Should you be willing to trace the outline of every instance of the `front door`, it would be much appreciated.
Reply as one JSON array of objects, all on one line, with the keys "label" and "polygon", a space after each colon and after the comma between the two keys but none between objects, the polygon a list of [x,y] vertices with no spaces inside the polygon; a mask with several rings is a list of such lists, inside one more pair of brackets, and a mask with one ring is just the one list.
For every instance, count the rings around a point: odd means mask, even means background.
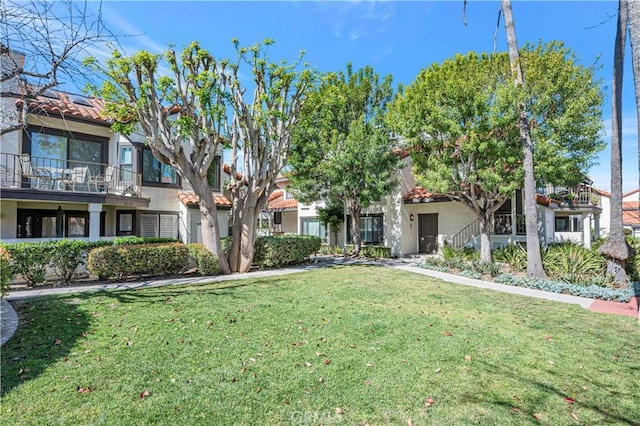
[{"label": "front door", "polygon": [[419,230],[419,236],[418,234],[419,242],[419,253],[423,253],[432,254],[437,252],[438,246],[437,240],[438,240],[438,214],[418,214]]}]

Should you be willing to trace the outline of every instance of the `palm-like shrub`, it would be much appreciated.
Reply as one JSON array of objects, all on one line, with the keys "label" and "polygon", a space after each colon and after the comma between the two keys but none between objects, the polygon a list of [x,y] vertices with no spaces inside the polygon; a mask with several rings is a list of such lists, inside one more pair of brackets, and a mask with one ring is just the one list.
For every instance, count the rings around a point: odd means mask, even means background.
[{"label": "palm-like shrub", "polygon": [[512,244],[506,247],[498,249],[493,253],[493,257],[494,261],[508,264],[513,271],[524,272],[527,267],[527,252],[520,244]]},{"label": "palm-like shrub", "polygon": [[576,243],[570,242],[560,242],[548,246],[543,252],[543,265],[550,278],[576,284],[592,283],[594,277],[605,277],[606,261],[596,250],[586,248]]}]

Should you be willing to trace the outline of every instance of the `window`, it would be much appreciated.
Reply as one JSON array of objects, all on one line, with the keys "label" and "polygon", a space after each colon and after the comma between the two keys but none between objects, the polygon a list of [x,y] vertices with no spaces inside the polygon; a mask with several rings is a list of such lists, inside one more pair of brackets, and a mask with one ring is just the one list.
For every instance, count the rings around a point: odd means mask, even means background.
[{"label": "window", "polygon": [[162,185],[178,185],[178,177],[176,171],[172,166],[160,163],[154,156],[152,152],[149,148],[144,148],[142,151],[142,165],[141,169],[142,173],[142,179],[143,183],[148,183]]},{"label": "window", "polygon": [[[360,230],[361,242],[365,244],[378,244],[382,243],[384,238],[383,225],[384,222],[382,214],[373,214],[369,215],[362,215],[360,222]],[[347,226],[347,243],[353,243],[351,224],[351,217],[347,216],[346,222]]]},{"label": "window", "polygon": [[221,191],[221,157],[216,155],[210,166],[207,176],[208,182],[213,189],[217,191]]},{"label": "window", "polygon": [[582,232],[582,222],[580,216],[570,216],[566,217],[555,217],[555,232]]},{"label": "window", "polygon": [[283,224],[282,223],[282,212],[274,212],[273,215],[273,223],[277,225]]},{"label": "window", "polygon": [[310,235],[319,237],[325,241],[327,236],[325,224],[321,222],[316,218],[306,218],[301,220],[301,227],[303,235]]},{"label": "window", "polygon": [[35,167],[56,168],[63,169],[87,165],[92,175],[100,174],[100,167],[98,163],[103,163],[106,156],[108,139],[87,135],[66,133],[61,131],[49,129],[44,130],[29,128],[26,135],[25,153],[30,153],[33,158],[32,162]]},{"label": "window", "polygon": [[178,238],[178,214],[167,214],[146,213],[140,214],[139,229],[139,236],[144,237],[153,237]]},{"label": "window", "polygon": [[120,147],[120,182],[133,182],[133,147]]},{"label": "window", "polygon": [[116,236],[127,235],[135,235],[136,228],[135,227],[135,211],[117,211]]},{"label": "window", "polygon": [[[56,210],[36,210],[18,209],[17,214],[17,238],[51,238],[74,237],[89,237],[89,213],[85,211],[63,211],[61,218]],[[101,215],[101,235],[104,235],[104,227],[102,222],[104,221],[104,215]],[[60,219],[63,225],[60,229],[57,224]]]}]

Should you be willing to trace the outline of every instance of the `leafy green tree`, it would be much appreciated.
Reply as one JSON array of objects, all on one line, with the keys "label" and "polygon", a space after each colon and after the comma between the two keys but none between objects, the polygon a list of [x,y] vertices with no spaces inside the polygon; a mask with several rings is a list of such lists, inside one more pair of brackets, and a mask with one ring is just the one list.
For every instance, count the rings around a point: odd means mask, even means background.
[{"label": "leafy green tree", "polygon": [[420,73],[412,84],[404,89],[389,107],[388,121],[397,132],[407,138],[419,182],[430,190],[437,191],[463,203],[473,211],[481,225],[481,261],[491,261],[490,236],[493,215],[523,182],[524,173],[519,128],[519,102],[525,102],[532,138],[536,143],[534,152],[538,182],[571,184],[578,183],[582,172],[591,165],[594,155],[604,147],[600,140],[602,95],[592,67],[578,65],[573,55],[560,43],[555,42],[542,46],[527,46],[521,53],[521,60],[527,69],[528,81],[526,88],[516,88],[513,82],[508,54],[503,53],[478,55],[474,53],[459,55],[440,64],[434,64]]},{"label": "leafy green tree", "polygon": [[326,206],[326,207],[318,209],[318,218],[325,226],[329,226],[333,235],[333,239],[334,243],[338,241],[338,234],[340,225],[344,220],[344,207],[343,203],[334,203]]},{"label": "leafy green tree", "polygon": [[[164,57],[141,51],[128,58],[115,50],[103,69],[93,60],[93,65],[107,77],[100,90],[94,89],[106,102],[106,115],[114,120],[113,130],[127,134],[140,127],[154,156],[162,163],[171,165],[192,188],[198,197],[202,223],[202,239],[205,247],[218,256],[222,273],[249,271],[255,249],[256,223],[260,210],[275,187],[275,179],[286,163],[291,137],[291,130],[303,101],[305,92],[312,83],[313,74],[307,69],[298,70],[298,60],[292,64],[270,62],[266,50],[273,40],[245,48],[233,40],[238,55],[235,63],[226,58],[218,60],[195,41],[180,53],[168,48]],[[212,187],[208,178],[208,172],[221,144],[230,149],[231,155],[229,190],[231,194],[233,219],[231,252],[227,260],[223,254]],[[249,93],[254,94],[252,99],[244,99],[247,88],[239,74],[242,66],[249,66],[252,78]],[[165,62],[170,75],[163,75],[161,66]]]},{"label": "leafy green tree", "polygon": [[384,121],[386,106],[393,96],[391,75],[381,79],[369,65],[355,72],[348,63],[346,74],[341,72],[326,74],[314,92],[310,92],[302,110],[298,125],[294,133],[290,161],[292,167],[291,180],[298,197],[304,202],[324,201],[330,203],[343,203],[351,217],[351,225],[355,255],[361,248],[360,221],[362,210],[389,193],[397,183],[397,171],[401,166],[401,160],[392,151],[392,135]]}]

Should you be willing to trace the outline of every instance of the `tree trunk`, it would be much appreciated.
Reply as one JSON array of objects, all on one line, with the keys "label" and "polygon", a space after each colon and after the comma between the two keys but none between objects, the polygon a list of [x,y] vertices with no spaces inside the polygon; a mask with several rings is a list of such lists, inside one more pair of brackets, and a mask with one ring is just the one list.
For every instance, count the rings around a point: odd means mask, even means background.
[{"label": "tree trunk", "polygon": [[491,244],[490,238],[491,232],[491,225],[493,221],[492,215],[482,214],[484,215],[477,215],[480,223],[480,262],[485,263],[492,263]]},{"label": "tree trunk", "polygon": [[210,251],[217,256],[220,264],[220,269],[223,274],[229,274],[230,270],[229,265],[221,247],[217,219],[217,209],[212,192],[209,190],[200,190],[197,195],[199,196],[199,206],[201,217],[201,232],[204,246]]},{"label": "tree trunk", "polygon": [[[527,276],[531,278],[547,278],[542,263],[538,230],[538,219],[534,173],[533,144],[531,139],[529,123],[527,115],[526,106],[523,101],[519,101],[519,122],[520,136],[523,153],[524,183],[524,201],[526,224],[527,270]],[[502,4],[512,72],[516,87],[523,87],[524,79],[520,65],[520,61],[515,29],[510,0],[502,0]]]},{"label": "tree trunk", "polygon": [[348,213],[351,217],[351,228],[352,242],[354,246],[354,255],[357,256],[359,255],[361,247],[360,223],[361,217],[361,208],[360,203],[355,200],[347,200],[346,204]]},{"label": "tree trunk", "polygon": [[[610,223],[609,236],[603,245],[599,248],[599,252],[606,256],[608,260],[607,272],[614,277],[615,283],[626,284],[625,261],[629,255],[628,247],[623,234],[622,207],[622,157],[621,153],[622,137],[622,96],[624,56],[627,29],[631,23],[630,18],[635,15],[635,25],[638,26],[640,17],[637,2],[628,3],[624,0],[620,0],[614,50],[614,73],[612,85],[612,125],[611,148],[611,172]],[[636,102],[638,102],[639,89],[638,80],[640,73],[636,69],[640,60],[640,51],[637,56],[632,49],[632,58],[634,73],[634,80],[636,96]],[[633,37],[634,32],[630,31],[632,47],[640,48],[640,42]]]},{"label": "tree trunk", "polygon": [[245,196],[240,195],[234,198],[232,233],[232,240],[231,251],[229,257],[229,264],[232,272],[249,272],[252,264],[255,252],[256,230],[256,224],[260,211],[257,211],[257,199],[249,195]]}]

